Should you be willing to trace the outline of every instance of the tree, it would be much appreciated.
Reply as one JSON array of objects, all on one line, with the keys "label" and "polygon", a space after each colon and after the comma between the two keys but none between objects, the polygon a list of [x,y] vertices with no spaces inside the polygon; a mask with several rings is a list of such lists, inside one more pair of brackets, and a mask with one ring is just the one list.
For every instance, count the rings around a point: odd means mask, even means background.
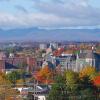
[{"label": "tree", "polygon": [[20,79],[20,75],[19,72],[15,71],[12,72],[7,74],[6,76],[9,81],[14,85],[12,86],[15,86],[18,79]]},{"label": "tree", "polygon": [[82,99],[87,100],[96,100],[94,99],[99,100],[97,99],[96,98],[96,90],[97,92],[95,85],[94,87],[93,83],[88,76],[85,76],[80,79],[79,91],[79,95],[80,95]]},{"label": "tree", "polygon": [[57,77],[56,75],[55,82],[52,86],[51,90],[48,97],[48,100],[68,100],[67,97],[67,93],[66,84],[65,77],[62,75],[58,75]]},{"label": "tree", "polygon": [[19,72],[20,76],[20,80],[22,80],[25,84],[26,80],[26,73],[28,73],[24,70],[20,70]]},{"label": "tree", "polygon": [[5,74],[0,72],[0,100],[12,100],[8,98],[13,97],[17,95],[18,94],[16,90],[12,89],[11,85],[12,87],[12,85],[8,79],[7,79]]},{"label": "tree", "polygon": [[98,96],[97,95],[98,99],[99,100],[100,98],[100,74],[96,76],[93,80],[94,87],[95,85],[97,89],[96,93]]},{"label": "tree", "polygon": [[93,79],[96,73],[96,71],[94,67],[88,66],[84,68],[80,71],[79,75],[80,77],[81,78],[87,76],[91,79]]},{"label": "tree", "polygon": [[[96,71],[94,67],[88,66],[82,69],[82,71],[79,73],[80,74],[80,84],[82,85],[80,86],[80,91],[83,91],[84,95],[86,95],[86,93],[84,91],[90,91],[91,90],[90,94],[87,92],[88,96],[93,96],[95,92],[96,94],[97,88],[94,86],[93,81],[95,79],[95,77],[97,74]],[[93,100],[87,97],[88,99],[87,100]],[[94,82],[94,83],[96,83]],[[85,99],[85,98],[84,98]],[[93,99],[94,100],[94,99]]]},{"label": "tree", "polygon": [[71,71],[66,71],[65,74],[61,75],[62,74],[57,74],[59,75],[55,77],[55,82],[52,86],[51,90],[48,97],[48,100],[96,100],[94,99],[99,100],[99,97],[98,99],[96,92],[97,94],[97,89],[94,85],[93,83],[88,76],[83,76],[85,77],[80,78],[78,73]]},{"label": "tree", "polygon": [[96,76],[93,80],[93,82],[95,86],[100,87],[100,75]]},{"label": "tree", "polygon": [[18,86],[23,87],[25,85],[25,81],[22,79],[18,79],[16,82],[16,88],[17,86],[20,87]]},{"label": "tree", "polygon": [[96,95],[94,95],[94,92],[92,88],[87,88],[85,89],[80,91],[80,93],[81,99],[79,99],[80,100],[82,99],[83,100],[98,100],[100,99],[96,99]]},{"label": "tree", "polygon": [[74,72],[69,70],[70,71],[66,71],[65,73],[66,79],[66,84],[68,91],[72,93],[75,92],[78,86],[77,82],[78,83],[79,76],[78,73]]},{"label": "tree", "polygon": [[35,76],[36,80],[38,80],[40,82],[48,84],[48,83],[52,83],[53,81],[52,76],[53,78],[53,73],[51,69],[47,66],[46,66],[38,72]]}]

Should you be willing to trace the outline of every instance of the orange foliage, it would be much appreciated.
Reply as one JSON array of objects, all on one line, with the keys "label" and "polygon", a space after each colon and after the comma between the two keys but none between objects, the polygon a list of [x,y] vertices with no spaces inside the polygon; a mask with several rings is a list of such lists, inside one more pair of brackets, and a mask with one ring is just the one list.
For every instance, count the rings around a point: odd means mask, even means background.
[{"label": "orange foliage", "polygon": [[93,82],[95,86],[99,86],[100,88],[100,76],[96,76],[93,81]]},{"label": "orange foliage", "polygon": [[91,77],[92,78],[91,76],[95,73],[95,68],[93,67],[88,66],[84,68],[80,71],[79,75],[81,78],[87,76]]},{"label": "orange foliage", "polygon": [[46,83],[52,83],[53,82],[52,77],[53,74],[51,70],[48,66],[46,66],[38,72],[37,73],[35,76],[35,79],[39,81],[39,82]]}]

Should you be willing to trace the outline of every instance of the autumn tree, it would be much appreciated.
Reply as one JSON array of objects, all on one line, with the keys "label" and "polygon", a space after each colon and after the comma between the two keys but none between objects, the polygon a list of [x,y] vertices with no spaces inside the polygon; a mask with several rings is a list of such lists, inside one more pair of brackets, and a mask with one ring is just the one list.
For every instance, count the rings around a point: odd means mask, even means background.
[{"label": "autumn tree", "polygon": [[96,76],[93,80],[94,85],[100,88],[100,75]]},{"label": "autumn tree", "polygon": [[84,96],[81,97],[85,99],[88,100],[94,100],[96,97],[97,96],[93,94],[96,94],[97,88],[94,86],[93,81],[97,73],[96,72],[95,68],[90,66],[86,66],[88,67],[83,68],[79,74],[80,76],[80,86],[79,87],[80,91],[80,95],[86,95],[86,97]]},{"label": "autumn tree", "polygon": [[53,73],[51,69],[47,66],[46,66],[40,70],[35,77],[38,81],[45,83],[48,83],[53,81],[52,78]]},{"label": "autumn tree", "polygon": [[84,68],[80,71],[80,72],[79,74],[80,78],[88,76],[91,80],[92,79],[95,77],[96,71],[94,67],[88,66]]},{"label": "autumn tree", "polygon": [[1,72],[0,73],[0,100],[10,100],[7,98],[10,98],[12,96],[13,97],[17,95],[17,91],[13,89],[12,90],[12,85],[8,79],[7,79],[5,74]]},{"label": "autumn tree", "polygon": [[[95,100],[96,96],[96,93],[97,89],[94,85],[92,81],[89,77],[90,76],[85,76],[81,78],[80,77],[79,87],[78,85],[79,89],[79,95],[80,95],[82,99],[87,100]],[[97,100],[98,100],[98,99],[97,98]]]}]

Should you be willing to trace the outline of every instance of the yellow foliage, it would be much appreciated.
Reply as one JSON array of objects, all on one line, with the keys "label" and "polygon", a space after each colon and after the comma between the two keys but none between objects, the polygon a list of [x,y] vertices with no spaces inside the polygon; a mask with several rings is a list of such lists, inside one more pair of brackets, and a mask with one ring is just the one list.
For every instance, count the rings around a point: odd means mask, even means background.
[{"label": "yellow foliage", "polygon": [[17,80],[16,86],[19,87],[25,86],[24,85],[24,80],[22,79],[18,79],[20,80]]},{"label": "yellow foliage", "polygon": [[88,66],[84,68],[80,71],[79,75],[80,77],[81,78],[87,76],[93,78],[90,76],[94,76],[93,75],[96,71],[94,67]]},{"label": "yellow foliage", "polygon": [[6,79],[6,75],[4,73],[0,72],[0,86],[5,85],[11,85],[10,81]]},{"label": "yellow foliage", "polygon": [[10,81],[9,82],[6,78],[6,75],[4,73],[0,72],[0,100],[9,100],[8,97],[10,97],[12,95],[16,95],[17,91],[13,89],[12,88]]}]

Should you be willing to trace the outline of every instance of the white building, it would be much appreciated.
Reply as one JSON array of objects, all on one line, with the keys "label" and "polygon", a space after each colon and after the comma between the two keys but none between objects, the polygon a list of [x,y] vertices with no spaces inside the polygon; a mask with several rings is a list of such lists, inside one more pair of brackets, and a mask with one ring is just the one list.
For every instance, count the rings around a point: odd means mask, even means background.
[{"label": "white building", "polygon": [[39,46],[40,49],[43,50],[47,48],[47,44],[43,43],[42,42]]},{"label": "white building", "polygon": [[46,100],[46,97],[43,95],[38,95],[38,100]]},{"label": "white building", "polygon": [[58,48],[58,43],[52,42],[51,44],[50,42],[50,47],[54,47],[52,48],[56,49]]}]

